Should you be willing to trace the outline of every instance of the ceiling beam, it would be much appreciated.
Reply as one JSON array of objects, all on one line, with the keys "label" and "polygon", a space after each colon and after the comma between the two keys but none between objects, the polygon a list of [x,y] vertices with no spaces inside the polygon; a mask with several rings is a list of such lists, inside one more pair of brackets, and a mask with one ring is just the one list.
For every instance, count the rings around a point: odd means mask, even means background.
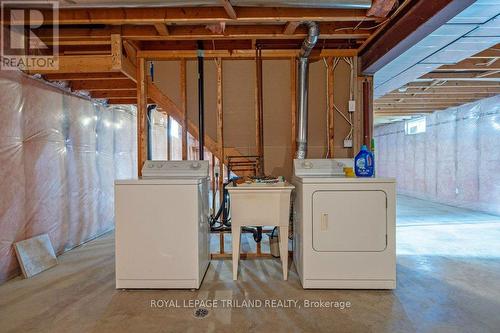
[{"label": "ceiling beam", "polygon": [[366,45],[364,45],[360,55],[361,69],[364,74],[373,74],[389,63],[448,21],[470,5],[476,0],[439,0],[427,1],[409,0],[413,1],[397,14],[392,21],[392,23],[385,26],[380,34]]},{"label": "ceiling beam", "polygon": [[[167,32],[158,31],[157,26],[165,26],[165,24],[147,25],[122,25],[119,32],[123,39],[134,40],[192,40],[205,39],[209,40],[216,39],[302,39],[306,37],[308,32],[306,27],[299,27],[300,22],[290,22],[291,27],[297,23],[297,26],[292,30],[288,30],[281,25],[227,25],[223,33],[215,33],[210,31],[203,26],[193,25],[188,25],[170,26]],[[61,27],[58,34],[58,38],[59,44],[79,40],[80,44],[85,44],[96,43],[103,44],[110,43],[110,36],[116,32],[116,29],[108,27],[102,28],[65,28]],[[367,39],[370,35],[370,31],[361,29],[354,30],[355,25],[351,23],[322,23],[319,25],[320,29],[320,38],[325,39]],[[36,33],[37,37],[46,43],[52,40],[53,30],[48,28],[39,28]],[[363,23],[362,27],[371,27],[372,23]]]},{"label": "ceiling beam", "polygon": [[229,0],[220,0],[229,18],[234,19],[232,20],[237,19],[236,11],[235,10]]},{"label": "ceiling beam", "polygon": [[[152,50],[148,51],[142,50],[138,52],[138,56],[146,58],[149,60],[157,60],[180,59],[186,58],[189,59],[196,59],[199,53],[195,50],[175,50],[163,51]],[[255,51],[250,49],[243,50],[204,50],[204,57],[212,59],[215,58],[254,59],[255,55]],[[313,58],[333,56],[340,57],[351,57],[356,55],[356,49],[324,49],[315,53],[314,51],[311,57]],[[281,59],[293,57],[298,55],[299,51],[298,49],[284,49],[282,50],[262,50],[262,57],[265,59]]]},{"label": "ceiling beam", "polygon": [[[185,24],[204,24],[236,21],[246,23],[272,23],[294,21],[349,21],[354,22],[379,20],[375,17],[366,17],[366,10],[360,9],[303,8],[281,7],[237,7],[238,15],[236,19],[229,18],[225,8],[221,7],[156,7],[128,8],[75,8],[71,9],[67,8],[59,9],[59,18],[57,22],[52,22],[51,15],[41,15],[40,20],[33,18],[29,23],[35,25],[58,23],[59,26],[70,25],[105,24],[107,25],[142,24],[168,23]],[[16,25],[24,25],[24,19],[13,20],[9,24]]]}]

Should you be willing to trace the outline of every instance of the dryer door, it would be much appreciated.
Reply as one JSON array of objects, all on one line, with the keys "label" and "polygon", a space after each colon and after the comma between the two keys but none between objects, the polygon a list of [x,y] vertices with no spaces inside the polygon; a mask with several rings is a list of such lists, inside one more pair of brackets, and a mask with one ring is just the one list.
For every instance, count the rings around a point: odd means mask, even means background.
[{"label": "dryer door", "polygon": [[343,191],[318,191],[313,194],[313,247],[315,251],[324,252],[375,252],[384,251],[387,245],[387,198],[385,192],[376,190],[372,191],[368,190],[352,191],[341,190]]}]

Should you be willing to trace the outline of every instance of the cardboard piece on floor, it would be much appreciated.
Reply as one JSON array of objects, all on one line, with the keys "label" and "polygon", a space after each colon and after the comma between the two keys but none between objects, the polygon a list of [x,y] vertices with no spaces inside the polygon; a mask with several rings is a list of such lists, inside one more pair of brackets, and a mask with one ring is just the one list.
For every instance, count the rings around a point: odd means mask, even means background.
[{"label": "cardboard piece on floor", "polygon": [[20,241],[14,244],[16,255],[25,278],[29,278],[58,264],[58,262],[53,247],[49,238],[48,234],[43,234],[26,240]]}]

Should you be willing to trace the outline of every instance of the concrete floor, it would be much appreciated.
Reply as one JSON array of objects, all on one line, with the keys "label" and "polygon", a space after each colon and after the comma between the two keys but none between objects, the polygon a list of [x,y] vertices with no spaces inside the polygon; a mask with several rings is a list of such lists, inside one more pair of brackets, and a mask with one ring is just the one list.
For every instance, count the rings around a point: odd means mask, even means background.
[{"label": "concrete floor", "polygon": [[[241,262],[240,280],[234,283],[231,278],[231,261],[213,261],[200,291],[175,291],[161,290],[139,291],[118,291],[114,289],[114,234],[108,234],[61,256],[59,265],[29,280],[18,278],[0,286],[0,332],[244,332],[261,330],[268,332],[500,332],[500,217],[444,206],[406,197],[400,197],[398,207],[398,288],[394,291],[318,290],[305,291],[301,288],[296,273],[291,268],[288,282],[281,281],[280,263],[276,260],[245,260]],[[151,308],[151,300],[178,300],[180,305],[185,301],[202,299],[273,300],[296,300],[301,304],[305,300],[349,301],[353,306],[344,309],[332,308],[313,309],[301,307],[279,308],[234,308],[225,307],[209,308],[208,316],[203,319],[193,318],[194,308]],[[246,242],[249,249],[252,242]]]}]

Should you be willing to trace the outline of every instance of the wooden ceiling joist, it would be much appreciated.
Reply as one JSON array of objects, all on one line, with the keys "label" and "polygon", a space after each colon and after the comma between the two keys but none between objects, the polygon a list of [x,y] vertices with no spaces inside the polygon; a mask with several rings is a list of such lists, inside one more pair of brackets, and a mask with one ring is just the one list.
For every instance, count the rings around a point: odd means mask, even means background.
[{"label": "wooden ceiling joist", "polygon": [[450,65],[444,65],[435,70],[436,72],[443,71],[449,72],[452,71],[500,71],[500,63],[499,58],[494,58],[491,60],[479,58],[469,59],[464,60],[456,64]]},{"label": "wooden ceiling joist", "polygon": [[[198,52],[194,50],[178,51],[160,51],[152,50],[146,51],[142,50],[138,52],[138,56],[146,58],[150,60],[158,60],[181,59],[185,58],[189,59],[193,59],[197,58]],[[243,50],[207,50],[203,51],[204,57],[210,59],[218,58],[249,59],[255,57],[255,51],[250,49]],[[262,57],[265,59],[283,59],[293,57],[298,55],[299,51],[298,49],[284,49],[282,50],[262,50]],[[356,50],[350,50],[342,49],[338,50],[332,49],[325,49],[313,54],[311,58],[318,57],[327,57],[331,56],[342,57],[356,56]]]},{"label": "wooden ceiling joist", "polygon": [[92,80],[74,81],[70,81],[70,86],[72,90],[100,91],[122,90],[126,90],[135,89],[136,85],[132,80],[125,80],[119,79],[117,80]]},{"label": "wooden ceiling joist", "polygon": [[[283,7],[237,7],[237,19],[230,18],[224,7],[144,7],[140,8],[92,8],[75,8],[71,9],[65,8],[59,9],[59,18],[57,22],[59,26],[70,25],[107,24],[112,25],[135,24],[141,25],[162,23],[175,24],[201,24],[225,22],[258,23],[270,23],[294,21],[304,21],[308,20],[321,22],[326,21],[378,21],[378,18],[366,16],[366,10],[360,9],[301,8]],[[53,23],[49,18],[53,16],[47,14],[40,20],[33,18],[29,23],[34,25],[49,24]],[[20,19],[11,21],[13,25],[23,25],[24,21]]]},{"label": "wooden ceiling joist", "polygon": [[[123,38],[131,40],[167,40],[230,39],[302,39],[307,36],[307,27],[299,27],[300,22],[290,22],[286,26],[281,24],[261,25],[227,25],[223,33],[215,33],[207,29],[203,26],[195,25],[191,25],[169,26],[167,31],[165,24],[145,25],[125,25],[121,26],[119,33]],[[70,28],[61,28],[58,36],[59,44],[71,41],[78,40],[83,42],[105,44],[113,33],[117,33],[115,28],[109,27],[95,28],[91,29],[85,28],[72,27]],[[370,31],[365,29],[356,29],[353,23],[338,22],[336,23],[320,23],[320,39],[364,39],[370,36]],[[53,33],[52,29],[39,28],[36,32],[37,37],[46,42],[52,39]],[[369,22],[364,22],[361,27],[370,27],[373,25]]]},{"label": "wooden ceiling joist", "polygon": [[233,19],[237,19],[237,15],[235,10],[229,0],[220,0],[229,18],[235,20]]}]

